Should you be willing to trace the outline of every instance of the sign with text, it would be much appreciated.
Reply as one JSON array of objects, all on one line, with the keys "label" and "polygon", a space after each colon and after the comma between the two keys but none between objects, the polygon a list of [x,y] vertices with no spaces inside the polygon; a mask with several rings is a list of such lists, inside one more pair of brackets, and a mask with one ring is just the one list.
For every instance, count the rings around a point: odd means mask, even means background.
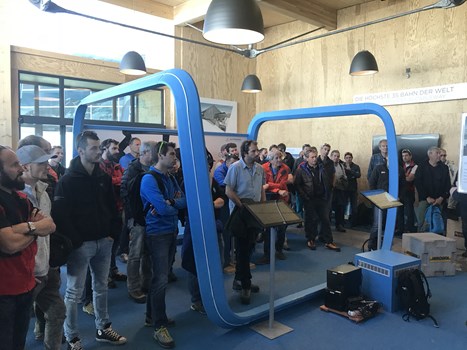
[{"label": "sign with text", "polygon": [[395,91],[384,92],[380,93],[356,95],[352,98],[354,103],[365,103],[370,102],[379,104],[383,106],[419,103],[428,102],[452,100],[463,99],[467,99],[467,83],[461,83],[457,84],[444,85]]},{"label": "sign with text", "polygon": [[462,124],[460,138],[459,165],[458,182],[457,186],[458,188],[458,192],[467,193],[467,113],[462,113]]}]

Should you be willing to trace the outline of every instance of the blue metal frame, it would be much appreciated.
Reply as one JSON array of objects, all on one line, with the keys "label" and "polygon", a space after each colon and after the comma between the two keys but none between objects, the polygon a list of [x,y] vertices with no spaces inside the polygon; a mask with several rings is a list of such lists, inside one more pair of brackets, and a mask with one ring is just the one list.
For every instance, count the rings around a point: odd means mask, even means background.
[{"label": "blue metal frame", "polygon": [[[130,82],[93,94],[82,100],[76,111],[73,130],[75,136],[85,129],[117,129],[108,126],[93,125],[91,120],[83,119],[88,105],[113,98],[143,91],[151,88],[166,86],[171,89],[175,101],[179,143],[184,171],[185,187],[193,239],[193,245],[201,293],[204,305],[210,320],[220,326],[228,328],[244,325],[268,315],[268,303],[241,313],[233,312],[227,301],[224,285],[224,278],[221,268],[213,208],[206,199],[211,197],[205,149],[205,145],[198,91],[192,77],[185,71],[178,69],[171,69]],[[383,121],[387,130],[389,154],[390,159],[397,159],[394,126],[388,112],[377,104],[356,104],[350,105],[313,108],[263,113],[256,116],[251,123],[248,132],[249,138],[256,139],[260,125],[265,121],[368,114],[377,114]],[[325,289],[325,283],[287,296],[275,301],[275,310],[282,309],[311,298]],[[390,165],[390,194],[397,194],[397,165],[394,161]],[[177,132],[164,129],[135,127],[128,130],[139,132],[146,132],[172,134]],[[389,210],[385,232],[393,232],[395,220],[395,211]],[[382,249],[390,249],[391,234],[387,234]]]}]

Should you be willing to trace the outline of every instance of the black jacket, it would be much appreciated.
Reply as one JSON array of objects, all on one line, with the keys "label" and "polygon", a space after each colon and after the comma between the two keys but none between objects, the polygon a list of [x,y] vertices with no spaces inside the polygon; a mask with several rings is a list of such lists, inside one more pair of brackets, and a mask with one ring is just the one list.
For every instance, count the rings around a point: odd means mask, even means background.
[{"label": "black jacket", "polygon": [[[385,162],[384,164],[380,164],[376,166],[373,170],[371,175],[369,179],[369,186],[371,190],[377,189],[381,189],[387,192],[389,191],[389,171]],[[405,192],[405,175],[402,167],[398,166],[398,179],[399,191],[398,196],[401,197]]]},{"label": "black jacket", "polygon": [[120,196],[123,201],[124,210],[126,219],[132,218],[132,215],[129,200],[129,190],[128,186],[131,179],[135,178],[139,174],[150,170],[148,165],[145,170],[138,158],[130,162],[127,168],[124,172],[122,178],[120,190]]},{"label": "black jacket", "polygon": [[112,178],[100,169],[99,164],[95,165],[92,175],[89,175],[83,166],[79,156],[73,159],[65,175],[61,177],[57,185],[55,192],[54,200],[52,204],[52,216],[56,224],[58,231],[70,238],[75,249],[81,246],[84,241],[91,241],[100,239],[109,236],[113,238],[119,234],[121,227],[121,219],[118,213],[112,183]]},{"label": "black jacket", "polygon": [[[311,200],[316,197],[316,193],[313,182],[313,178],[311,172],[308,168],[308,164],[305,162],[298,166],[295,176],[294,181],[295,189],[302,200],[307,201]],[[330,185],[329,176],[322,163],[318,163],[319,176],[319,180],[324,186],[324,193],[321,197],[325,199],[329,198],[332,192]]]},{"label": "black jacket", "polygon": [[435,167],[432,167],[428,160],[420,164],[415,174],[415,185],[419,195],[419,200],[426,200],[427,197],[431,197],[435,199],[439,197],[442,197],[446,199],[449,197],[449,191],[451,187],[449,171],[447,166],[440,162],[439,161]]}]

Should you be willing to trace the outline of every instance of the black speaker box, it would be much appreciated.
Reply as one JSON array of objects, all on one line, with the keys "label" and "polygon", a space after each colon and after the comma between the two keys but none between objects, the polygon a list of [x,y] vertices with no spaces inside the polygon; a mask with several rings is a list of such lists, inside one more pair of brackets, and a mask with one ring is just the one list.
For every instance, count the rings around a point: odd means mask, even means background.
[{"label": "black speaker box", "polygon": [[325,293],[325,306],[332,309],[340,311],[347,311],[347,297],[344,293],[326,288]]},{"label": "black speaker box", "polygon": [[348,264],[344,264],[331,269],[327,269],[327,288],[331,290],[341,292],[346,298],[360,295],[360,291],[362,280],[362,276],[361,269],[352,265]]}]

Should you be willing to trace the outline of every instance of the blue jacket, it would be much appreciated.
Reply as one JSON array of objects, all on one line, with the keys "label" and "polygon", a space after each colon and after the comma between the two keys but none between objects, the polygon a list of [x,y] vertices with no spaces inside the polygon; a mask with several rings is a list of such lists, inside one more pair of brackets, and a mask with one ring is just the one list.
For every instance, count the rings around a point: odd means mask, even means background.
[{"label": "blue jacket", "polygon": [[[176,233],[178,230],[178,210],[186,208],[186,198],[176,181],[172,181],[170,178],[151,166],[150,169],[157,172],[161,175],[165,188],[164,194],[161,192],[155,178],[150,174],[144,175],[141,181],[140,193],[144,208],[151,207],[146,216],[146,233],[149,235]],[[165,202],[172,199],[174,204],[170,205]]]},{"label": "blue jacket", "polygon": [[228,168],[224,161],[217,169],[215,169],[213,176],[214,178],[220,186],[225,187],[225,183],[224,182],[226,175],[228,171]]}]

